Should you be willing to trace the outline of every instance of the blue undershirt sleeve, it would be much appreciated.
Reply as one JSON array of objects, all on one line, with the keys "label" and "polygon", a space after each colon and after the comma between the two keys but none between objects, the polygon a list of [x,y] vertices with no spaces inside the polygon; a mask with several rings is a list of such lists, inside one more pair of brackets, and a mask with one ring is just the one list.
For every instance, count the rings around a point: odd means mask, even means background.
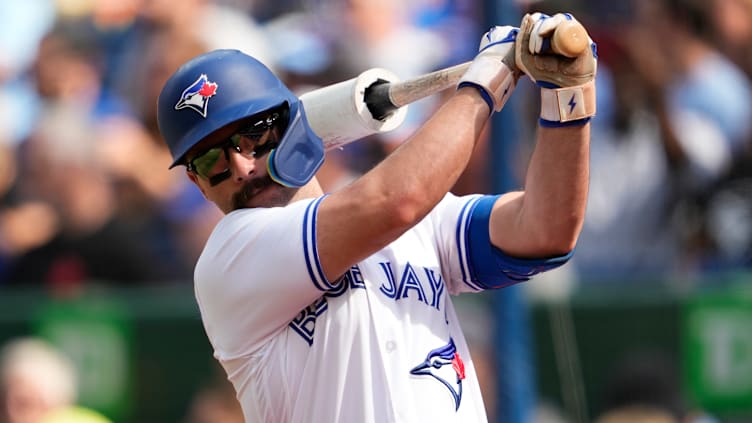
[{"label": "blue undershirt sleeve", "polygon": [[473,210],[470,219],[469,228],[466,233],[467,239],[467,255],[472,280],[478,285],[485,289],[497,289],[521,282],[528,281],[532,276],[558,267],[566,263],[573,256],[573,250],[563,256],[535,259],[516,258],[508,255],[491,244],[489,229],[490,214],[494,204],[499,196],[486,196],[481,199]]}]

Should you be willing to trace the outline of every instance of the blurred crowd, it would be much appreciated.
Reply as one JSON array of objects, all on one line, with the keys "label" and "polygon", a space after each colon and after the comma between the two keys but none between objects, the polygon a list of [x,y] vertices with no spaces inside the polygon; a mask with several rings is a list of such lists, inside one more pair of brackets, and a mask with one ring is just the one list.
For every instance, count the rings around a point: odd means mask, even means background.
[{"label": "blurred crowd", "polygon": [[[264,61],[299,93],[353,77],[371,67],[384,67],[405,78],[471,59],[484,21],[482,1],[460,0],[401,2],[397,0],[268,1],[186,0],[177,5],[167,0],[30,0],[0,4],[1,35],[0,88],[0,285],[41,285],[67,290],[84,282],[131,283],[190,281],[193,263],[219,215],[179,170],[167,171],[169,156],[161,141],[155,119],[156,98],[163,82],[183,61],[214,48],[238,48]],[[752,247],[752,207],[749,200],[748,166],[752,123],[752,10],[750,0],[627,0],[606,6],[596,1],[561,2],[553,1],[518,1],[519,10],[572,11],[585,23],[599,47],[598,114],[593,127],[591,195],[586,223],[572,267],[586,280],[637,278],[691,279],[708,271],[747,268]],[[330,153],[319,176],[328,190],[347,183],[394,148],[432,111],[441,98],[431,98],[412,104],[407,122],[398,131]],[[488,153],[482,154],[455,190],[460,194],[488,189]],[[533,128],[537,108],[535,95],[522,95],[520,127]]]},{"label": "blurred crowd", "polygon": [[[156,97],[166,77],[191,56],[216,48],[237,48],[262,60],[299,93],[356,76],[370,67],[384,67],[405,78],[472,59],[485,18],[481,0],[334,0],[328,1],[186,0],[177,4],[167,0],[30,0],[0,3],[0,110],[0,285],[47,286],[54,289],[70,289],[84,282],[143,283],[191,281],[193,263],[219,214],[184,177],[181,170],[167,171],[169,155],[160,139],[155,119]],[[572,266],[581,280],[645,279],[690,280],[711,271],[748,268],[752,244],[752,210],[748,168],[752,121],[752,3],[748,0],[626,0],[607,5],[591,0],[573,2],[516,0],[517,10],[571,11],[585,23],[599,47],[598,112],[593,128],[591,193],[586,223]],[[407,122],[397,131],[329,153],[320,178],[328,190],[347,183],[402,142],[441,100],[439,96],[412,104]],[[488,167],[502,165],[489,160],[488,146],[481,146],[474,163],[455,189],[458,194],[488,190]],[[534,128],[537,99],[530,89],[518,103],[521,133]],[[521,157],[527,150],[524,140],[503,140],[518,144]]]},{"label": "blurred crowd", "polygon": [[[478,36],[460,2],[405,5],[398,0],[311,2],[284,1],[138,0],[31,0],[0,3],[0,45],[5,53],[0,58],[0,254],[0,285],[47,286],[55,290],[71,290],[85,282],[126,283],[191,282],[194,262],[219,214],[179,170],[168,171],[170,157],[160,138],[155,115],[156,99],[165,80],[181,63],[202,52],[218,48],[234,48],[252,54],[278,73],[298,92],[350,78],[371,67],[382,66],[408,77],[457,60],[463,53],[472,54]],[[386,142],[333,154],[321,175],[330,188],[346,182],[390,148]],[[418,106],[411,121],[422,120]]]},{"label": "blurred crowd", "polygon": [[752,135],[752,61],[752,0],[632,0],[615,5],[590,2],[584,17],[599,48],[598,117],[594,120],[592,142],[591,190],[585,225],[575,258],[576,267],[582,276],[593,280],[664,280],[690,285],[719,271],[735,271],[749,269],[752,250],[752,182],[749,170]]}]

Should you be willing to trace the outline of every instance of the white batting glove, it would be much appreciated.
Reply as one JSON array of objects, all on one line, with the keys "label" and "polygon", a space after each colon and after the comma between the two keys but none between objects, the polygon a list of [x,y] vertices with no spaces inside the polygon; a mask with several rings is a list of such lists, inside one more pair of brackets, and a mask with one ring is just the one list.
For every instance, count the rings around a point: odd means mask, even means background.
[{"label": "white batting glove", "polygon": [[589,47],[576,57],[571,58],[555,54],[550,50],[550,40],[557,27],[565,22],[577,20],[570,14],[558,14],[551,16],[539,13],[525,15],[522,21],[515,51],[515,65],[541,87],[541,106],[540,125],[549,127],[585,125],[595,113],[595,85],[594,80],[597,67],[597,52],[595,43],[588,37]]},{"label": "white batting glove", "polygon": [[491,111],[500,111],[510,96],[516,85],[517,80],[521,74],[515,65],[515,43],[519,29],[511,26],[495,26],[485,33],[480,42],[479,53],[474,59],[467,70],[458,83],[458,87],[472,86],[478,89],[484,99],[488,104]]}]

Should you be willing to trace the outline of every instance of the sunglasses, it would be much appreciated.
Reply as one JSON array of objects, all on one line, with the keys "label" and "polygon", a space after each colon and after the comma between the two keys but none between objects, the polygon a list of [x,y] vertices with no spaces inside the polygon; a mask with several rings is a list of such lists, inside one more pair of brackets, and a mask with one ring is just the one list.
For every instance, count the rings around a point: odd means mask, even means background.
[{"label": "sunglasses", "polygon": [[217,144],[199,152],[187,162],[188,170],[209,181],[210,185],[214,186],[231,177],[230,164],[230,149],[247,158],[260,157],[277,147],[282,131],[275,131],[276,128],[282,129],[285,120],[281,118],[285,110],[274,110],[240,130],[228,138]]}]

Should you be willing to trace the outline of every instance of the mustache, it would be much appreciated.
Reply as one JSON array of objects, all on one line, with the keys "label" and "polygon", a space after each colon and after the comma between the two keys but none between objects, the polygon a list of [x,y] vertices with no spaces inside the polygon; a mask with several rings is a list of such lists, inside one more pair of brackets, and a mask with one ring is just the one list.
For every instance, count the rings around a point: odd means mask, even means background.
[{"label": "mustache", "polygon": [[232,200],[234,210],[245,208],[248,201],[252,199],[256,192],[270,186],[274,183],[270,176],[266,175],[260,177],[254,178],[245,183],[239,191],[233,195]]}]

